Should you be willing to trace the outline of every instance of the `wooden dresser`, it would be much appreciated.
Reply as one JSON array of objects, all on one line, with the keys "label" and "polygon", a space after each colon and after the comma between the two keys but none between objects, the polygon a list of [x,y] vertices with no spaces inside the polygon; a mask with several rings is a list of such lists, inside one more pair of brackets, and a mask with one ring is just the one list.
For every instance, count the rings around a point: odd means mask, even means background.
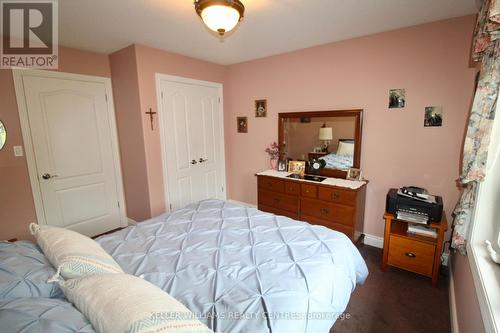
[{"label": "wooden dresser", "polygon": [[[318,224],[344,233],[355,243],[363,232],[366,189],[366,183],[362,183],[357,189],[314,182],[267,175],[257,174],[258,184],[258,206],[259,210],[265,211],[299,220],[306,221],[312,224]],[[341,182],[350,182],[345,180]]]}]

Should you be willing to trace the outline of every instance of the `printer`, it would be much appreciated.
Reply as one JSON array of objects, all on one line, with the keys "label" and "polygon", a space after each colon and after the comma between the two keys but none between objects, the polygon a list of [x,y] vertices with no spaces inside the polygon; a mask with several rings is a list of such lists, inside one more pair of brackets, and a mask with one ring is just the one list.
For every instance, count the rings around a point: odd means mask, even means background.
[{"label": "printer", "polygon": [[386,211],[395,215],[397,219],[413,223],[423,224],[427,224],[431,222],[437,222],[441,221],[443,206],[443,202],[441,197],[428,194],[426,190],[416,187],[403,187],[399,189],[392,188],[388,191],[386,199]]}]

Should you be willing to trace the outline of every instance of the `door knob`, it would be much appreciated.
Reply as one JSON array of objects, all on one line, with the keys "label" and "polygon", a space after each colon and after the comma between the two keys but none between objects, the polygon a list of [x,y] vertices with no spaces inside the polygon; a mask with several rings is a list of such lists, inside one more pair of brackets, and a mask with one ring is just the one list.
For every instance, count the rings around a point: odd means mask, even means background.
[{"label": "door knob", "polygon": [[192,166],[193,165],[197,164],[197,161],[193,159],[191,162]]},{"label": "door knob", "polygon": [[56,177],[58,177],[58,175],[51,175],[47,173],[46,173],[42,175],[42,178],[46,180]]},{"label": "door knob", "polygon": [[200,158],[199,161],[201,163],[208,161],[208,159],[206,159]]}]

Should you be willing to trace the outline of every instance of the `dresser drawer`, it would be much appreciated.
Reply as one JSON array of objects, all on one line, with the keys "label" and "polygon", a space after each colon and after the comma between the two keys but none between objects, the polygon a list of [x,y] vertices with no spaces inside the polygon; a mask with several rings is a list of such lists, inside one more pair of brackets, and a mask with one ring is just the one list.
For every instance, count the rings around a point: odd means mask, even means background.
[{"label": "dresser drawer", "polygon": [[285,181],[285,193],[287,194],[299,196],[300,194],[300,184],[290,181]]},{"label": "dresser drawer", "polygon": [[354,208],[349,206],[340,205],[318,201],[319,200],[305,199],[301,199],[301,214],[310,216],[315,217],[320,219],[351,226],[354,226],[353,215],[354,217]]},{"label": "dresser drawer", "polygon": [[290,218],[298,220],[299,218],[298,214],[287,211],[282,210],[277,208],[259,204],[258,207],[259,210],[277,215],[285,216]]},{"label": "dresser drawer", "polygon": [[418,241],[391,235],[389,239],[389,249],[388,264],[410,271],[428,276],[432,276],[434,258],[435,250],[435,246],[433,245]]},{"label": "dresser drawer", "polygon": [[319,187],[318,192],[318,198],[322,200],[348,205],[355,205],[356,193],[357,192],[353,191],[340,190],[335,188]]},{"label": "dresser drawer", "polygon": [[341,232],[348,236],[354,243],[355,239],[355,232],[354,227],[336,223],[326,220],[301,214],[300,216],[300,220],[305,221],[311,224],[324,226],[333,230]]},{"label": "dresser drawer", "polygon": [[295,197],[282,194],[265,190],[259,190],[258,195],[258,201],[259,205],[263,205],[276,208],[282,210],[288,211],[297,214],[298,212],[298,207],[299,201],[298,197]]},{"label": "dresser drawer", "polygon": [[317,187],[316,185],[306,184],[301,184],[301,195],[304,197],[313,198],[317,198]]},{"label": "dresser drawer", "polygon": [[285,189],[285,181],[268,177],[258,177],[258,188],[260,189],[264,189],[283,193]]}]

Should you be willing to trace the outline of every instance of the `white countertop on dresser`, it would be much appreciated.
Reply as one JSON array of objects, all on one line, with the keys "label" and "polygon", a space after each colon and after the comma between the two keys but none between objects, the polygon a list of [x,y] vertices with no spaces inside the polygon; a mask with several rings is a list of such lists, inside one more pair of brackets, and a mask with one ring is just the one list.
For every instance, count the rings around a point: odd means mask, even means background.
[{"label": "white countertop on dresser", "polygon": [[349,180],[338,178],[331,178],[327,177],[324,181],[320,182],[312,181],[301,179],[288,178],[287,176],[292,173],[286,172],[277,171],[273,169],[260,172],[256,174],[262,176],[267,176],[279,178],[290,179],[299,181],[303,182],[312,183],[320,185],[330,185],[347,188],[353,189],[357,189],[361,187],[367,183],[364,181],[359,181]]}]

